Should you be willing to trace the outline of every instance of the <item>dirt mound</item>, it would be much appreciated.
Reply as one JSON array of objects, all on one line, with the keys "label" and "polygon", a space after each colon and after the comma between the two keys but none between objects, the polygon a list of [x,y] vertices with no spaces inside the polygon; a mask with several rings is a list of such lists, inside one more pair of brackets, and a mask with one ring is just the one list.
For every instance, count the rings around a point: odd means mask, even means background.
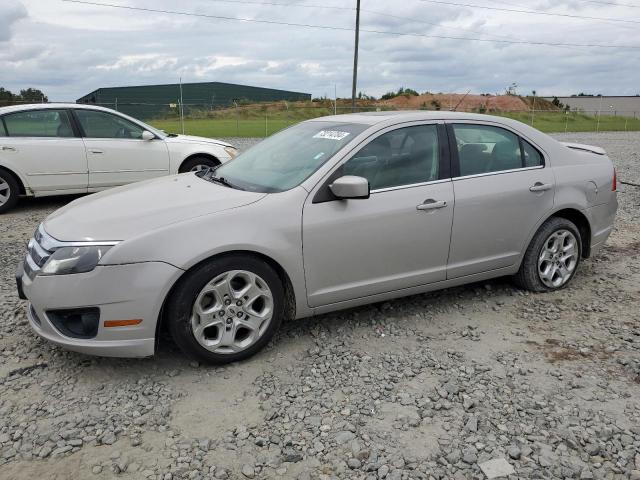
[{"label": "dirt mound", "polygon": [[423,94],[418,96],[400,96],[387,100],[381,102],[381,103],[401,109],[423,109],[425,108],[435,110],[438,106],[442,110],[451,110],[457,106],[457,111],[477,111],[481,110],[492,111],[525,111],[529,110],[529,105],[521,97],[512,95],[489,96],[477,95],[451,94]]}]

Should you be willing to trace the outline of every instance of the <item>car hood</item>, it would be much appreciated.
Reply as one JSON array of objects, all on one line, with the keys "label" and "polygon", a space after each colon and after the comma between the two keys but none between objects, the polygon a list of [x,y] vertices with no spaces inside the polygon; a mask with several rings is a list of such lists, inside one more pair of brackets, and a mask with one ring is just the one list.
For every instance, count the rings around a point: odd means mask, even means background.
[{"label": "car hood", "polygon": [[217,139],[186,135],[180,135],[174,136],[167,136],[165,139],[168,144],[177,143],[185,143],[214,145],[218,145],[224,147],[228,147],[233,145]]},{"label": "car hood", "polygon": [[263,199],[266,194],[238,190],[204,180],[190,173],[150,180],[108,190],[78,199],[50,215],[44,222],[44,228],[48,234],[61,241],[118,241],[127,239],[170,224],[243,206]]}]

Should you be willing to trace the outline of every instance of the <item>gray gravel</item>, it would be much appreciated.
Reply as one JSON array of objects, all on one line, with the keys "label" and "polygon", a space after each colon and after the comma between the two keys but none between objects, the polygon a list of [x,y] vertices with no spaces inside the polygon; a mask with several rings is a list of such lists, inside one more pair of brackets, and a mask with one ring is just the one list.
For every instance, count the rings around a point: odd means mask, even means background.
[{"label": "gray gravel", "polygon": [[[64,351],[37,338],[26,325],[25,306],[14,293],[13,271],[36,224],[47,214],[69,201],[68,197],[29,200],[0,219],[0,478],[90,478],[216,479],[273,478],[322,479],[482,479],[515,471],[508,478],[640,479],[640,217],[640,189],[629,187],[619,194],[620,210],[616,231],[600,255],[582,264],[572,286],[559,293],[534,295],[517,290],[505,279],[421,295],[286,324],[270,347],[249,361],[223,368],[204,367],[184,359],[168,339],[163,341],[156,358],[139,360],[92,358]],[[575,141],[604,146],[615,160],[620,179],[640,180],[640,134],[607,133],[560,136]]]}]

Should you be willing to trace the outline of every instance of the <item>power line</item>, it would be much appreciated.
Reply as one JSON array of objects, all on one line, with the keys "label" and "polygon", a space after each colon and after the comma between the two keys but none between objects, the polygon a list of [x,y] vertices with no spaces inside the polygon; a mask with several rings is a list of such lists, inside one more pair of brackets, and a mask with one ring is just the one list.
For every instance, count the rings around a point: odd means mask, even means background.
[{"label": "power line", "polygon": [[586,16],[580,15],[558,13],[546,12],[536,10],[514,9],[487,6],[483,5],[460,3],[452,2],[441,0],[420,0],[418,1],[438,4],[481,9],[496,11],[501,11],[515,13],[519,13],[535,15],[551,16],[580,19],[585,20],[593,20],[625,23],[640,24],[640,20],[627,19],[603,17]]},{"label": "power line", "polygon": [[[61,0],[62,2],[137,11],[185,16],[250,23],[257,23],[330,30],[354,32],[352,28],[326,25],[321,25],[250,18],[234,17],[199,13],[147,8],[95,2],[86,0]],[[385,31],[370,29],[360,29],[361,32],[398,36],[454,40],[459,40],[506,44],[563,47],[611,48],[626,49],[640,49],[639,45],[593,44],[583,44],[560,42],[551,42],[487,39],[478,38],[404,32]]]},{"label": "power line", "polygon": [[[355,11],[355,7],[350,7],[327,5],[312,4],[292,3],[286,3],[271,1],[239,0],[209,0],[209,2],[218,3],[225,3],[245,5],[274,6],[278,6],[300,8],[325,9],[347,11]],[[360,12],[391,18],[410,21],[449,30],[462,31],[476,33],[487,37],[502,38],[514,40],[519,40],[509,35],[491,34],[478,30],[461,27],[452,27],[433,22],[430,22],[416,18],[400,16],[384,12],[361,8]]]}]

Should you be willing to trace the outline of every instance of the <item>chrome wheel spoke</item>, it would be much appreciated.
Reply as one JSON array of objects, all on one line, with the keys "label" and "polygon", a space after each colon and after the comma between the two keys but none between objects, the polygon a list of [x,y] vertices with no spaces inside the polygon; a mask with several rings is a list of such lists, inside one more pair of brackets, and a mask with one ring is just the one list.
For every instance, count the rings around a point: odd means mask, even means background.
[{"label": "chrome wheel spoke", "polygon": [[200,317],[200,321],[196,326],[192,326],[194,335],[199,339],[206,340],[207,336],[206,330],[212,327],[224,327],[224,323],[222,320],[215,318],[211,318],[204,320]]},{"label": "chrome wheel spoke", "polygon": [[551,283],[555,274],[557,270],[556,266],[552,264],[549,264],[544,270],[540,270],[540,275],[543,280],[548,282]]},{"label": "chrome wheel spoke", "polygon": [[231,350],[233,352],[240,350],[236,344],[236,340],[237,328],[233,327],[229,328],[225,328],[222,332],[218,346],[227,349]]}]

